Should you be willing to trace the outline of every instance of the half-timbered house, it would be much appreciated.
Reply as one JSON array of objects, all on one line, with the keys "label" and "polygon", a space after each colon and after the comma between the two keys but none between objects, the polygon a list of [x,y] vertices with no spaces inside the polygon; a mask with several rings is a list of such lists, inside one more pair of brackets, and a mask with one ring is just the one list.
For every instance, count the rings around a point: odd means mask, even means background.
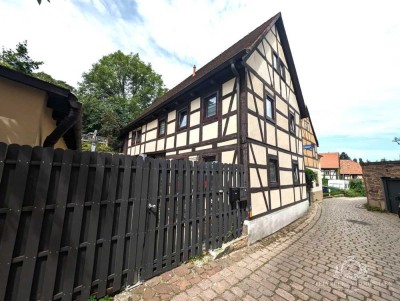
[{"label": "half-timbered house", "polygon": [[304,164],[301,119],[308,117],[288,40],[280,12],[278,13],[198,70],[160,98],[121,131],[124,153],[132,155],[144,155],[169,159],[176,158],[204,161],[216,161],[226,163],[244,164],[246,171],[246,184],[249,203],[249,218],[247,222],[250,243],[272,233],[295,220],[306,212],[308,208],[305,185]]},{"label": "half-timbered house", "polygon": [[308,117],[301,119],[302,129],[303,150],[304,160],[304,166],[317,174],[317,180],[313,182],[313,186],[310,192],[310,197],[312,201],[322,200],[323,196],[322,185],[322,175],[320,165],[320,160],[318,152],[318,148],[319,144],[313,125],[313,124],[307,108],[307,113]]}]

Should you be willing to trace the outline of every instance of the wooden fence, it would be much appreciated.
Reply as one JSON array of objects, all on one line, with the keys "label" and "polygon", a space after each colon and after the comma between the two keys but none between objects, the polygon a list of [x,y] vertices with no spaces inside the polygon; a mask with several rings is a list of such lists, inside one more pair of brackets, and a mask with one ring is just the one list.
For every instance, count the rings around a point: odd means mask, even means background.
[{"label": "wooden fence", "polygon": [[229,188],[244,186],[244,171],[242,166],[213,163],[203,163],[175,160],[144,159],[129,156],[14,145],[0,144],[0,300],[86,300],[93,293],[98,297],[117,292],[127,285],[131,285],[171,269],[206,250],[220,247],[222,243],[240,236],[246,212],[244,194],[239,202],[229,202]]}]

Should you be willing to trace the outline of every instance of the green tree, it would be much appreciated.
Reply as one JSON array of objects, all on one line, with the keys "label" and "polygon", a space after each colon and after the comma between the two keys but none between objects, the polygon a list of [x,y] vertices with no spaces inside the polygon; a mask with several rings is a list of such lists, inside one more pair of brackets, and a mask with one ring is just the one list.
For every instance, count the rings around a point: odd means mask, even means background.
[{"label": "green tree", "polygon": [[357,158],[353,158],[353,161],[356,163],[358,163]]},{"label": "green tree", "polygon": [[26,40],[21,43],[18,43],[15,50],[9,49],[5,49],[4,46],[0,55],[0,64],[2,65],[23,73],[30,74],[35,70],[39,68],[43,63],[42,61],[35,61],[31,59],[28,53],[27,42]]},{"label": "green tree", "polygon": [[125,54],[120,51],[102,57],[97,63],[93,64],[91,69],[82,75],[83,79],[78,88],[78,98],[83,104],[83,131],[88,133],[98,129],[99,135],[107,137],[111,146],[115,149],[119,147],[117,139],[120,129],[146,109],[154,100],[164,94],[166,90],[160,75],[154,72],[150,64],[146,64],[140,59],[138,54]]},{"label": "green tree", "polygon": [[394,142],[400,145],[400,137],[394,137],[393,141],[391,142]]},{"label": "green tree", "polygon": [[340,155],[340,159],[345,160],[351,160],[351,159],[347,154],[346,152],[342,152]]},{"label": "green tree", "polygon": [[363,159],[361,158],[359,158],[358,161],[360,164],[364,163]]},{"label": "green tree", "polygon": [[33,73],[32,76],[33,76],[44,81],[51,83],[58,86],[62,87],[71,91],[75,91],[74,87],[66,83],[65,81],[59,80],[54,79],[53,77],[48,74],[44,72],[36,72],[38,73]]},{"label": "green tree", "polygon": [[318,174],[310,169],[306,168],[305,171],[306,185],[307,191],[311,191],[311,190],[313,186],[313,182],[317,182],[318,180]]}]

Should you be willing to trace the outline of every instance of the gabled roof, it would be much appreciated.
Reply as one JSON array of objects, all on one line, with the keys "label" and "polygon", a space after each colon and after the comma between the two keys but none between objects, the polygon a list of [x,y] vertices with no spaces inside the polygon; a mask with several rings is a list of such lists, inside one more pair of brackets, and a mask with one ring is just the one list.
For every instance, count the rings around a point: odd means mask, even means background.
[{"label": "gabled roof", "polygon": [[340,160],[340,174],[351,175],[361,175],[362,173],[362,168],[360,164],[351,160]]},{"label": "gabled roof", "polygon": [[187,92],[196,85],[204,81],[233,62],[241,59],[253,49],[275,24],[280,34],[281,41],[293,82],[294,88],[300,109],[301,117],[306,117],[307,113],[296,71],[283,23],[280,12],[255,29],[201,68],[197,71],[195,76],[190,76],[156,100],[145,111],[129,124],[121,130],[121,136],[138,126],[144,118],[154,113],[168,103],[172,102],[175,98]]},{"label": "gabled roof", "polygon": [[320,161],[321,169],[339,169],[339,153],[337,152],[333,153],[320,153]]},{"label": "gabled roof", "polygon": [[[52,140],[56,139],[62,136],[66,144],[69,149],[81,149],[81,103],[77,101],[76,96],[69,90],[28,75],[0,65],[0,78],[4,78],[46,92],[48,97],[47,100],[47,106],[53,110],[52,115],[53,119],[56,120],[57,128],[52,134]],[[76,112],[72,117],[71,113],[72,111]]]}]

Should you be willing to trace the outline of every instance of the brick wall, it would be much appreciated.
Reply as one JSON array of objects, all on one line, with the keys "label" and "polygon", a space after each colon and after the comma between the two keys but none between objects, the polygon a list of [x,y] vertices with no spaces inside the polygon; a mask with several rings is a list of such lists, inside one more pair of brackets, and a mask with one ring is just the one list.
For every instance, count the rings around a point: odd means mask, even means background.
[{"label": "brick wall", "polygon": [[383,185],[382,177],[391,178],[400,178],[400,161],[389,161],[385,162],[367,163],[362,164],[363,176],[367,194],[368,204],[375,207],[379,207],[382,209],[387,209],[385,198],[385,193]]}]

